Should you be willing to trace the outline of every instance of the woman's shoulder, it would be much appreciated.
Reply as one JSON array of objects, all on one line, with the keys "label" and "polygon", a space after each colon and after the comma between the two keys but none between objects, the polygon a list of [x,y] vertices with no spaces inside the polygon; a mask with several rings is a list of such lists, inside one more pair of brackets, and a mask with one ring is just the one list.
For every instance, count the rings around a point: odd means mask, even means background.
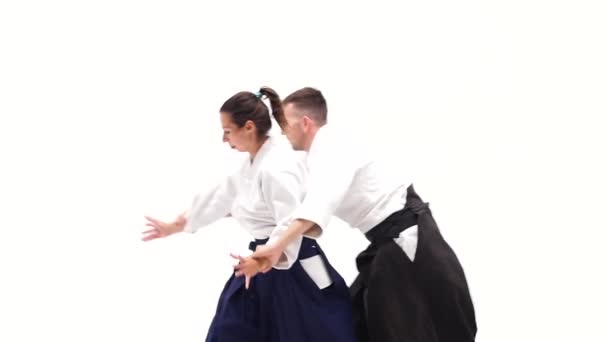
[{"label": "woman's shoulder", "polygon": [[272,145],[267,154],[261,166],[261,171],[267,173],[273,173],[289,171],[301,172],[305,169],[306,153],[301,151],[294,151],[287,139],[283,136],[272,136],[270,137]]}]

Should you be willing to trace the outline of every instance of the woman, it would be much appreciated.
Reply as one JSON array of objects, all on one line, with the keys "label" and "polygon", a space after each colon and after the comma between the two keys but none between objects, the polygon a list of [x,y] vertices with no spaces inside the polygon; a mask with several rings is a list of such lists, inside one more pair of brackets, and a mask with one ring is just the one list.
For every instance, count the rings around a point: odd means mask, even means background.
[{"label": "woman", "polygon": [[[290,222],[290,216],[303,199],[306,176],[305,164],[301,158],[282,137],[267,136],[271,126],[269,110],[262,100],[262,95],[269,99],[274,118],[282,118],[281,100],[271,88],[261,88],[259,93],[241,92],[228,99],[220,109],[224,140],[234,149],[249,153],[250,157],[238,171],[208,193],[196,197],[188,214],[180,215],[174,222],[166,223],[146,216],[151,230],[146,231],[143,239],[147,241],[183,231],[192,232],[221,218],[230,215],[254,237],[249,247],[252,251],[259,245],[266,243],[278,227],[284,227]],[[281,260],[270,272],[246,282],[245,278],[231,275],[220,297],[215,316],[210,326],[206,342],[250,341],[279,342],[317,341],[355,342],[350,300],[347,286],[342,278],[331,265],[315,240],[300,237],[287,247]],[[245,262],[258,262],[251,259]]]}]

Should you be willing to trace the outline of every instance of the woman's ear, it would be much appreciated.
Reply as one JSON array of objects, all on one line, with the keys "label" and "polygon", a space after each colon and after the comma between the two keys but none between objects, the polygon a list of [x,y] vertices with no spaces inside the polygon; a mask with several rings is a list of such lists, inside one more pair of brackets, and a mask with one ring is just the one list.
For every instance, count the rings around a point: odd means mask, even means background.
[{"label": "woman's ear", "polygon": [[244,127],[247,132],[251,132],[255,131],[256,126],[255,125],[252,120],[247,120],[245,123]]}]

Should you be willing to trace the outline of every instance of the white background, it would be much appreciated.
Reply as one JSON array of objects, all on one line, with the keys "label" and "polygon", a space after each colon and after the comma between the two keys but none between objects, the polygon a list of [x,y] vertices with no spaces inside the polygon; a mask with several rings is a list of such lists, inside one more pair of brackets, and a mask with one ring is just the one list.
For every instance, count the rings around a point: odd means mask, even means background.
[{"label": "white background", "polygon": [[[119,1],[2,1],[0,13],[0,341],[202,341],[232,262],[227,253],[244,250],[249,239],[232,220],[223,220],[194,235],[184,235],[148,243],[139,242],[145,214],[168,220],[187,207],[195,191],[208,187],[233,168],[239,156],[222,144],[218,108],[232,94],[269,85],[284,96],[306,85],[321,88],[329,102],[331,121],[385,152],[378,157],[393,160],[391,169],[413,178],[422,197],[430,203],[442,231],[459,256],[468,277],[478,317],[478,341],[606,341],[606,248],[608,176],[606,125],[608,83],[607,10],[603,1],[411,1],[394,3],[250,1]],[[356,273],[353,257],[365,246],[365,240],[336,219],[321,242],[336,267],[350,283]]]}]

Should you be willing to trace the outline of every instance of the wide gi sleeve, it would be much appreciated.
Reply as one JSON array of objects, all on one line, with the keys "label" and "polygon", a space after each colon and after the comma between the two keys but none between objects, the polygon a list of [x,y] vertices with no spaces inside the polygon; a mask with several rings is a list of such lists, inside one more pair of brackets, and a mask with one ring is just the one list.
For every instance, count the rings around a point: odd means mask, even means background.
[{"label": "wide gi sleeve", "polygon": [[[304,166],[294,162],[293,168],[280,170],[266,170],[262,176],[262,188],[263,198],[272,212],[272,214],[277,225],[270,236],[269,243],[272,243],[280,237],[280,233],[285,230],[291,221],[291,216],[296,209],[300,204],[303,196],[305,176]],[[291,242],[284,251],[284,257],[273,267],[277,269],[289,269],[298,258],[300,247],[302,240],[302,235]]]},{"label": "wide gi sleeve", "polygon": [[329,147],[325,149],[321,148],[310,154],[308,158],[308,169],[309,173],[308,184],[305,198],[300,206],[293,215],[293,219],[302,219],[310,221],[316,224],[321,229],[313,229],[304,235],[314,238],[319,237],[327,226],[331,218],[344,199],[354,179],[357,170],[355,164],[350,157],[341,152],[335,148]]},{"label": "wide gi sleeve", "polygon": [[210,224],[221,218],[225,217],[229,214],[237,192],[237,182],[238,178],[236,174],[226,178],[220,183],[208,191],[199,194],[195,196],[192,202],[191,207],[187,215],[187,223],[183,232],[195,233],[199,228]]}]

